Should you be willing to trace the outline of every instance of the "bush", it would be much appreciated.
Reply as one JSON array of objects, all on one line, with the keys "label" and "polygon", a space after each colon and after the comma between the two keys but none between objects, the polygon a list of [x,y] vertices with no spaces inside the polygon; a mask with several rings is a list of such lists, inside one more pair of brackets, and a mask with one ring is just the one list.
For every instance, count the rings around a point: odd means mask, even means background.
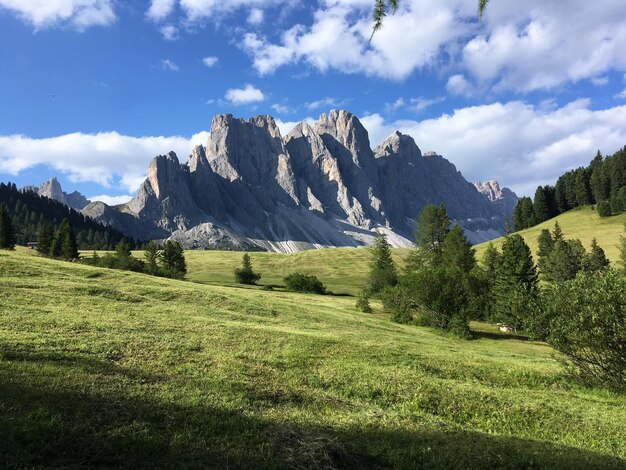
[{"label": "bush", "polygon": [[390,286],[382,290],[380,294],[384,309],[392,314],[391,321],[404,324],[409,323],[413,321],[413,311],[417,306],[413,298],[413,291],[408,287],[406,282],[403,282],[404,278],[401,281],[398,285],[392,287]]},{"label": "bush", "polygon": [[314,275],[308,275],[300,273],[292,273],[284,278],[287,290],[297,292],[319,294],[326,294],[326,289],[322,282]]},{"label": "bush", "polygon": [[626,322],[624,314],[626,310],[626,279],[618,272],[611,269],[595,273],[579,273],[575,279],[547,287],[543,293],[543,308],[533,316],[547,327],[547,340],[556,349],[565,355],[577,377],[588,384],[597,384],[620,390],[626,390]]},{"label": "bush", "polygon": [[365,291],[361,291],[358,296],[356,302],[355,308],[359,311],[366,313],[372,313],[372,310],[369,301],[369,296],[367,292]]},{"label": "bush", "polygon": [[597,204],[597,211],[600,217],[607,217],[612,215],[611,206],[611,205],[609,201],[602,201]]}]

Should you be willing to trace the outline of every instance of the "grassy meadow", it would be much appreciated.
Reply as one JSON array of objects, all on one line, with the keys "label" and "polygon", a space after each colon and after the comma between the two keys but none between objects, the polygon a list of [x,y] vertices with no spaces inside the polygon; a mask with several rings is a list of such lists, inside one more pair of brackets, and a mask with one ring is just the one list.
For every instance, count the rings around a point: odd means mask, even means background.
[{"label": "grassy meadow", "polygon": [[[372,315],[356,312],[353,297],[315,296],[178,281],[45,259],[26,249],[0,253],[0,464],[3,468],[84,467],[286,468],[626,468],[626,397],[601,390],[581,388],[566,377],[552,348],[514,335],[501,335],[490,325],[474,324],[479,339],[468,341],[420,327],[393,324],[377,307]],[[361,266],[352,258],[338,268],[324,267],[327,252],[312,252],[307,259],[334,290],[358,285]],[[220,282],[209,274],[217,264],[207,253],[188,253],[191,278],[205,282]],[[257,267],[280,277],[291,255],[252,254]],[[332,250],[340,260],[341,253],[361,255],[365,250]],[[221,272],[232,273],[232,264],[223,256]]]},{"label": "grassy meadow", "polygon": [[[593,237],[597,238],[598,243],[604,250],[611,263],[617,263],[620,257],[619,250],[620,236],[625,236],[626,212],[610,217],[602,218],[589,206],[585,206],[567,212],[531,228],[516,232],[522,236],[531,249],[536,260],[538,246],[537,239],[542,229],[547,229],[552,231],[557,220],[567,238],[575,238],[580,239],[586,249],[589,250]],[[482,259],[482,255],[488,244],[487,242],[476,246],[478,260]],[[501,249],[503,238],[492,241],[497,248]]]}]

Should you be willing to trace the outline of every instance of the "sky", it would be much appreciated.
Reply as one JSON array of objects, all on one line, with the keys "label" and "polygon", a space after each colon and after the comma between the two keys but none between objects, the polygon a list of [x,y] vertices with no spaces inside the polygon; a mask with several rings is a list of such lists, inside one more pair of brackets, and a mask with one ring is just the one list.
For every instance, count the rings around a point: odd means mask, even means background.
[{"label": "sky", "polygon": [[397,13],[386,18],[382,29],[370,40],[373,0],[132,0],[0,0],[0,181],[36,185],[56,175],[67,192],[78,190],[89,198],[110,203],[123,203],[135,194],[152,157],[174,150],[184,163],[195,144],[206,144],[213,115],[227,113],[246,119],[259,113],[273,115],[284,135],[301,120],[312,121],[332,109],[347,109],[357,116],[369,132],[372,148],[397,129],[412,136],[422,151],[435,151],[452,161],[469,182],[495,179],[522,195],[532,195],[538,184],[553,183],[564,171],[588,164],[599,149],[606,156],[626,145],[626,7],[622,0],[491,0],[482,20],[477,19],[476,0],[400,0]]}]

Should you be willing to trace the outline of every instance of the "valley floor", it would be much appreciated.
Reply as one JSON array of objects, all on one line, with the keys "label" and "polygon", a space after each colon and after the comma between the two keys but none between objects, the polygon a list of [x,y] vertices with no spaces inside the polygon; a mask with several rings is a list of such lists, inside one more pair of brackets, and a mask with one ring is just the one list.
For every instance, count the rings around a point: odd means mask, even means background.
[{"label": "valley floor", "polygon": [[[278,468],[626,468],[626,396],[579,387],[564,376],[557,356],[547,345],[512,336],[501,336],[478,324],[479,340],[465,341],[423,328],[394,324],[377,308],[371,316],[355,311],[353,297],[313,296],[183,282],[44,259],[22,248],[15,252],[0,252],[0,466],[7,468],[161,467]],[[190,277],[194,280],[195,260],[190,256]],[[349,292],[356,283],[347,278],[344,287]]]}]

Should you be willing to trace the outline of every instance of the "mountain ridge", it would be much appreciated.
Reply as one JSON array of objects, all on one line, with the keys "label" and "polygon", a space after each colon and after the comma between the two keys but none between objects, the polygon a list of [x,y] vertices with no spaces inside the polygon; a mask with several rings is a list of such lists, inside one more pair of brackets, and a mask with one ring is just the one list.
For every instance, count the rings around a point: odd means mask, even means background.
[{"label": "mountain ridge", "polygon": [[101,203],[91,203],[82,212],[95,219],[118,228],[139,239],[176,239],[189,248],[205,248],[217,245],[230,245],[235,248],[256,247],[273,251],[289,252],[312,248],[370,245],[377,231],[386,233],[393,247],[412,246],[414,222],[423,206],[432,203],[445,205],[450,217],[461,225],[474,244],[503,234],[506,212],[463,178],[454,165],[440,155],[423,156],[413,138],[396,131],[375,148],[371,148],[368,132],[356,116],[346,110],[332,110],[321,115],[315,124],[299,123],[283,138],[274,119],[268,115],[253,116],[247,120],[228,114],[214,116],[206,146],[195,146],[185,163],[173,152],[155,157],[149,165],[146,179],[141,185],[135,198],[118,210]]}]

